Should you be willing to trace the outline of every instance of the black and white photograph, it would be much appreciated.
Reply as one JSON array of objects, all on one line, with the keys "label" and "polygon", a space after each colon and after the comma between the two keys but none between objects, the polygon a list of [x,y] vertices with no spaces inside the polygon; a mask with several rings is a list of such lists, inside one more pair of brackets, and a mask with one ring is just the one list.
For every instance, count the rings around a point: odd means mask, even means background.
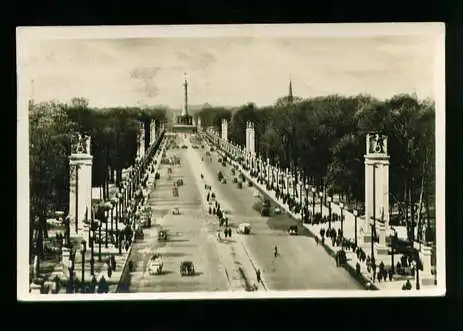
[{"label": "black and white photograph", "polygon": [[382,23],[113,26],[17,27],[17,123],[17,299],[23,301],[122,300],[444,296],[445,292],[445,24],[431,23]]}]

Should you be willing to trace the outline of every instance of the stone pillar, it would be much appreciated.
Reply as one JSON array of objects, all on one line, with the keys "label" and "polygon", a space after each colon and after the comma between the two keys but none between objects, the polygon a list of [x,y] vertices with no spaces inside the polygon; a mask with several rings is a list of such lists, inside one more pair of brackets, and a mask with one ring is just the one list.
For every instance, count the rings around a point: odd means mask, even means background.
[{"label": "stone pillar", "polygon": [[365,168],[365,218],[363,226],[363,239],[364,245],[371,244],[371,226],[373,223],[373,217],[375,220],[377,233],[383,227],[378,227],[379,222],[383,224],[385,233],[389,227],[389,178],[388,174],[389,170],[389,156],[387,153],[387,136],[377,133],[367,134],[366,141]]},{"label": "stone pillar", "polygon": [[228,121],[226,119],[222,119],[221,128],[221,137],[226,143],[228,140]]},{"label": "stone pillar", "polygon": [[[90,136],[79,136],[78,142],[73,147],[72,153],[69,157],[70,171],[69,209],[70,225],[70,236],[77,236],[82,230],[84,225],[83,221],[85,218],[90,219],[92,207],[92,169],[93,157],[90,153]],[[77,223],[77,230],[76,227],[76,221]]]},{"label": "stone pillar", "polygon": [[435,275],[434,277],[433,272],[435,272],[435,267],[432,266],[431,258],[432,254],[432,247],[426,245],[422,245],[421,247],[420,254],[419,254],[423,265],[423,269],[420,273],[420,281],[421,285],[426,286],[434,285]]},{"label": "stone pillar", "polygon": [[253,156],[255,153],[255,134],[254,125],[252,122],[248,121],[247,123],[246,130],[246,148],[250,154],[251,153]]},{"label": "stone pillar", "polygon": [[154,120],[152,120],[150,124],[150,145],[154,144],[156,140],[156,121]]},{"label": "stone pillar", "polygon": [[144,125],[145,124],[141,123],[139,133],[139,140],[140,156],[141,160],[144,156],[145,154],[145,134]]}]

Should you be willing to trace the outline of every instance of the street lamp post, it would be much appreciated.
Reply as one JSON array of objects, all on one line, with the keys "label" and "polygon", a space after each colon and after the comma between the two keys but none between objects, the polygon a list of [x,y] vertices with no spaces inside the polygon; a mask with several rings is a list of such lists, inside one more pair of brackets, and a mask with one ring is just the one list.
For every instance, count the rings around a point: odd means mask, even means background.
[{"label": "street lamp post", "polygon": [[104,214],[105,226],[105,248],[108,248],[108,226],[109,220],[108,220],[110,205],[109,207],[107,203],[106,202],[105,206],[103,214]]},{"label": "street lamp post", "polygon": [[329,212],[329,218],[328,216],[329,227],[327,228],[331,229],[331,224],[332,212],[332,208],[331,210],[332,206],[331,205],[332,201],[332,197],[330,196],[327,197]]},{"label": "street lamp post", "polygon": [[312,209],[313,213],[312,218],[314,221],[315,213],[315,194],[316,190],[313,186],[311,189],[313,194]]},{"label": "street lamp post", "polygon": [[340,207],[340,211],[341,215],[340,214],[341,226],[341,233],[343,238],[343,212],[344,206],[343,202],[340,202],[339,207]]},{"label": "street lamp post", "polygon": [[91,254],[90,259],[90,273],[93,277],[94,273],[94,246],[95,234],[93,226],[92,227],[89,232],[91,233],[90,240],[89,242]]},{"label": "street lamp post", "polygon": [[101,234],[102,220],[100,219],[98,220],[99,236],[99,248],[98,255],[99,253],[98,260],[98,261],[102,262],[101,253],[101,241],[102,243]]},{"label": "street lamp post", "polygon": [[116,202],[114,199],[111,202],[111,224],[110,231],[112,236],[113,232],[113,226],[114,220],[113,222],[114,217],[114,213],[113,213]]},{"label": "street lamp post", "polygon": [[355,208],[353,211],[354,218],[355,234],[355,245],[357,248],[357,222],[358,212]]},{"label": "street lamp post", "polygon": [[395,247],[397,243],[398,237],[397,232],[395,228],[392,228],[392,229],[394,232],[394,234],[391,241],[391,270],[393,275],[395,272],[394,256],[395,254]]},{"label": "street lamp post", "polygon": [[322,210],[323,202],[323,192],[321,191],[319,192],[320,202],[320,213],[322,217],[323,214]]},{"label": "street lamp post", "polygon": [[85,277],[84,279],[85,273],[85,262],[86,244],[87,244],[85,240],[84,239],[81,243],[81,247],[82,263],[82,272],[81,276],[82,282],[82,288],[83,288]]}]

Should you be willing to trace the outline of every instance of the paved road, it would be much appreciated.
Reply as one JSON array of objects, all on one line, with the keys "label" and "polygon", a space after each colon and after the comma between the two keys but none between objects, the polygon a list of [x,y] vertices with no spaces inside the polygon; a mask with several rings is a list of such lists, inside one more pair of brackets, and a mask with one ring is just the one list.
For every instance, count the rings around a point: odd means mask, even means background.
[{"label": "paved road", "polygon": [[[163,165],[160,168],[160,178],[157,182],[156,187],[150,194],[150,202],[154,210],[155,221],[151,229],[145,229],[145,239],[134,244],[131,258],[136,268],[123,280],[129,292],[179,292],[202,291],[224,291],[230,289],[230,282],[216,247],[217,243],[211,218],[203,209],[199,190],[191,169],[185,161],[185,155],[192,151],[181,149],[172,149],[167,151],[167,157],[174,154],[180,157],[181,166],[172,166],[173,172],[171,181],[168,179],[167,166]],[[161,275],[150,275],[147,271],[147,263],[152,254],[157,251],[163,255],[165,273]],[[193,276],[181,277],[179,271],[181,260],[190,260],[194,262],[197,274]],[[179,197],[172,197],[172,180],[182,177],[185,185],[179,187]],[[158,242],[157,235],[159,228],[167,229],[170,239],[165,243]],[[173,207],[178,207],[181,215],[172,215]]]},{"label": "paved road", "polygon": [[[290,224],[297,223],[287,215],[280,215],[267,218],[262,217],[253,207],[257,199],[253,197],[254,188],[244,185],[243,189],[239,189],[233,182],[233,177],[229,167],[225,168],[218,162],[218,156],[214,151],[211,163],[204,157],[206,168],[215,176],[211,176],[216,180],[215,174],[221,169],[224,174],[228,184],[222,184],[218,190],[218,200],[224,200],[231,211],[230,217],[234,223],[249,222],[253,229],[253,235],[243,236],[246,247],[253,257],[254,261],[259,265],[268,288],[274,290],[300,290],[319,289],[324,290],[328,289],[339,290],[349,289],[358,290],[362,289],[361,285],[355,280],[342,268],[337,268],[334,259],[327,254],[321,246],[317,246],[313,239],[307,237],[308,232],[299,224],[300,231],[306,233],[296,236],[289,236],[286,230]],[[281,256],[275,258],[273,254],[273,245],[277,245]],[[204,156],[205,151],[196,151]]]}]

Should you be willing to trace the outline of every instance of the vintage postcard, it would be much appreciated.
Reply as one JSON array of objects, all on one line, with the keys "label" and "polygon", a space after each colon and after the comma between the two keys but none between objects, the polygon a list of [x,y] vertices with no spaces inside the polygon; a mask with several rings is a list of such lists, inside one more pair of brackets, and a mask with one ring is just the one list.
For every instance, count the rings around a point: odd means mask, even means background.
[{"label": "vintage postcard", "polygon": [[123,300],[413,296],[440,296],[445,294],[445,105],[444,54],[445,25],[441,23],[323,24],[71,27],[17,27],[18,127],[18,225],[17,298],[22,301]]}]

